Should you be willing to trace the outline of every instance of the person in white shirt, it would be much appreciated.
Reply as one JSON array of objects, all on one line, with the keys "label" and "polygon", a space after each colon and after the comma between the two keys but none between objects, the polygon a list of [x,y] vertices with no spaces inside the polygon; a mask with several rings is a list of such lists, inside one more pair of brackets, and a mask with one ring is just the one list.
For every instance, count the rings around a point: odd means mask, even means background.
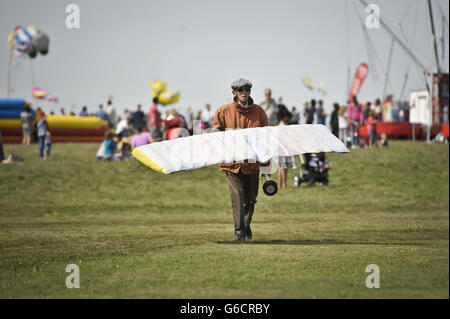
[{"label": "person in white shirt", "polygon": [[206,128],[208,128],[212,126],[212,122],[214,117],[214,112],[211,112],[211,109],[210,104],[206,104],[206,108],[201,111],[201,121],[205,123],[206,124]]},{"label": "person in white shirt", "polygon": [[266,89],[264,93],[264,101],[261,102],[260,105],[265,111],[269,119],[269,125],[274,126],[278,124],[278,117],[277,113],[278,111],[278,107],[276,101],[271,96],[272,92],[270,89]]},{"label": "person in white shirt", "polygon": [[347,106],[341,106],[339,109],[338,117],[339,135],[340,140],[345,144],[347,143],[348,134],[348,130],[347,111]]},{"label": "person in white shirt", "polygon": [[119,136],[127,136],[128,124],[129,120],[127,118],[123,118],[123,120],[119,115],[118,119],[118,123],[116,129],[116,134]]},{"label": "person in white shirt", "polygon": [[186,122],[186,126],[188,131],[189,131],[190,135],[192,135],[193,129],[193,122],[194,118],[193,117],[193,113],[190,106],[189,105],[186,109],[185,113],[183,114]]},{"label": "person in white shirt", "polygon": [[114,105],[113,105],[111,100],[108,100],[107,104],[107,108],[106,110],[108,117],[108,121],[110,129],[115,127],[116,119],[116,113]]}]

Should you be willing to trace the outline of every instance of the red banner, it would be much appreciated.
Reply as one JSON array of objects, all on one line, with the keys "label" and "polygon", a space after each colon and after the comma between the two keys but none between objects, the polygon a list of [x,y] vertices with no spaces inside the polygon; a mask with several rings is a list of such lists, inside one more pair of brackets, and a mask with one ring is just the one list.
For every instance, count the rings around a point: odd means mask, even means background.
[{"label": "red banner", "polygon": [[353,79],[348,102],[352,102],[352,100],[353,96],[357,96],[362,85],[369,72],[368,65],[365,63],[361,63],[358,67],[356,71]]}]

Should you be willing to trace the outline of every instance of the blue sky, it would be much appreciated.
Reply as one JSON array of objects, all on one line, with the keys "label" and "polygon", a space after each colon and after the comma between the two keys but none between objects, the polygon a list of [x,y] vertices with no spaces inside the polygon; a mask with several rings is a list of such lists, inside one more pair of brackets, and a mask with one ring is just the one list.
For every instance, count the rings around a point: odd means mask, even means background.
[{"label": "blue sky", "polygon": [[[285,103],[290,107],[294,105],[302,109],[304,101],[314,98],[324,99],[326,110],[331,110],[333,102],[344,103],[346,99],[347,75],[347,61],[350,61],[352,76],[360,62],[369,63],[363,32],[357,14],[365,18],[364,8],[358,0],[278,1],[153,0],[149,1],[86,1],[2,0],[0,4],[0,35],[1,69],[0,88],[2,96],[6,96],[8,55],[7,36],[16,25],[35,25],[51,36],[50,49],[48,56],[39,56],[32,62],[36,85],[60,97],[60,105],[70,112],[74,106],[77,113],[86,104],[91,112],[110,95],[114,95],[114,103],[120,111],[127,107],[133,111],[140,102],[147,111],[150,105],[150,90],[145,83],[158,79],[168,81],[168,88],[181,91],[181,100],[172,107],[182,111],[188,104],[196,111],[209,102],[214,110],[231,100],[230,83],[237,78],[244,77],[253,82],[252,96],[257,103],[262,100],[264,89],[270,87],[274,97],[282,96]],[[380,7],[381,16],[389,21],[400,35],[404,34],[423,63],[432,70],[435,66],[427,2],[419,0],[372,1]],[[31,100],[32,79],[30,61],[15,58],[19,65],[13,68],[12,78],[13,96]],[[410,59],[396,44],[393,55],[388,93],[399,95]],[[370,73],[360,92],[360,101],[365,102],[381,96],[384,83],[382,71],[377,64],[378,81]],[[391,38],[384,29],[369,29],[369,34],[385,69]],[[80,6],[80,29],[68,29],[65,25],[66,15],[65,8],[71,2]],[[323,82],[327,91],[327,96],[307,90],[301,82],[301,76],[308,76],[314,81]],[[424,88],[423,77],[412,64],[406,91]],[[448,2],[439,0],[433,0],[437,35],[441,36],[442,24],[441,14],[436,2],[445,10],[448,22]],[[58,108],[49,102],[41,102],[46,111]],[[346,20],[348,24],[349,46],[346,41]],[[417,32],[412,40],[415,24]]]}]

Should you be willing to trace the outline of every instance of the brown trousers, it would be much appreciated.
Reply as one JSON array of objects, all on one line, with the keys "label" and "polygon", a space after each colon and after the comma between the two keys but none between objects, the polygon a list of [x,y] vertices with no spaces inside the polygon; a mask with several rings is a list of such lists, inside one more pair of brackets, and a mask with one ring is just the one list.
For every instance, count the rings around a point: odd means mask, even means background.
[{"label": "brown trousers", "polygon": [[227,180],[229,187],[231,198],[235,230],[235,234],[239,236],[244,236],[251,233],[251,229],[250,226],[258,192],[259,184],[259,174],[254,174],[244,175],[240,170],[237,174],[226,171]]}]

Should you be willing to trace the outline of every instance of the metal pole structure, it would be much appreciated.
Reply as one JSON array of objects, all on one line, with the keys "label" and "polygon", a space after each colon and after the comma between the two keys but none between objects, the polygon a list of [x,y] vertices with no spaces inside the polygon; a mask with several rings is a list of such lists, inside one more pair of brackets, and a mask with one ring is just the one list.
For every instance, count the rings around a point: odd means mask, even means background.
[{"label": "metal pole structure", "polygon": [[[33,66],[31,58],[30,59],[30,64],[31,76],[32,84],[32,88],[33,90],[36,86],[35,83],[35,79]],[[33,97],[35,105],[36,108],[38,105],[38,101],[36,97]]]},{"label": "metal pole structure", "polygon": [[351,86],[350,81],[351,83],[351,77],[350,58],[350,44],[349,39],[348,20],[348,4],[347,6],[348,1],[344,0],[345,8],[345,24],[346,36],[347,56],[347,85],[346,100],[350,94]]},{"label": "metal pole structure", "polygon": [[[393,30],[388,26],[380,14],[380,24],[387,32],[391,34],[391,35],[400,46],[403,50],[405,50],[408,55],[412,58],[414,62],[418,64],[425,73],[429,73],[428,69],[420,60],[408,47],[404,42],[403,40],[399,38]],[[365,6],[366,8],[369,4],[370,3],[366,0],[360,0],[361,4]]]},{"label": "metal pole structure", "polygon": [[11,48],[10,52],[8,68],[8,73],[7,90],[7,98],[10,98],[11,86],[11,70],[12,66],[13,52],[14,48]]},{"label": "metal pole structure", "polygon": [[385,76],[385,82],[382,95],[383,101],[386,99],[386,93],[387,85],[389,77],[390,70],[392,58],[394,44],[395,42],[394,38],[392,38],[391,43],[389,54],[387,69]]},{"label": "metal pole structure", "polygon": [[[431,72],[428,69],[420,60],[396,34],[387,24],[380,14],[380,25],[389,33],[390,33],[400,46],[410,57],[417,65],[419,65],[423,72],[428,92],[429,92],[429,109],[430,114],[432,110],[432,94],[431,87],[428,82],[427,76],[431,76]],[[431,127],[432,126],[428,125],[427,136],[427,143],[431,142],[430,141],[430,135]],[[360,3],[366,8],[370,3],[366,0],[360,0]]]},{"label": "metal pole structure", "polygon": [[[430,22],[432,34],[433,36],[434,50],[436,62],[438,77],[440,74],[439,56],[438,53],[437,44],[434,25],[434,21],[431,2],[432,1],[428,0],[428,5],[430,18]],[[432,76],[431,80],[430,93],[430,124],[428,128],[427,137],[427,143],[430,143],[431,132],[431,128],[434,121],[433,120],[433,107],[434,109],[433,100],[433,91],[434,83],[434,79]]]},{"label": "metal pole structure", "polygon": [[31,75],[33,90],[36,87],[35,82],[34,70],[33,67],[32,61],[30,58],[30,65]]},{"label": "metal pole structure", "polygon": [[438,54],[437,45],[435,32],[433,15],[431,2],[432,1],[428,0],[428,4],[430,19],[431,28],[432,32],[434,45],[434,49],[436,61],[437,71],[439,75],[440,73],[439,59]]}]

